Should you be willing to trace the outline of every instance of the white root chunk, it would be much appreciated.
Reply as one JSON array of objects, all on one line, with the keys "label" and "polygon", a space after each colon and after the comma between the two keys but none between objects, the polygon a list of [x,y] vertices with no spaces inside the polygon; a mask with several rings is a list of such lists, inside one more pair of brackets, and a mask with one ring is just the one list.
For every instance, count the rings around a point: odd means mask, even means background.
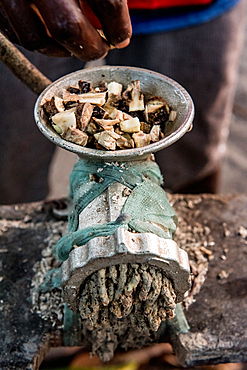
[{"label": "white root chunk", "polygon": [[140,86],[140,82],[141,81],[137,80],[133,82],[132,83],[131,100],[129,104],[129,111],[141,111],[145,109],[144,102],[144,96],[141,92]]},{"label": "white root chunk", "polygon": [[89,103],[101,106],[105,103],[106,97],[106,92],[102,92],[100,93],[92,93],[78,94],[79,100],[79,102],[89,102]]},{"label": "white root chunk", "polygon": [[58,113],[53,116],[52,117],[52,121],[54,125],[54,129],[60,134],[64,134],[68,129],[69,127],[76,128],[76,123],[75,108],[72,108],[72,109],[62,112]]},{"label": "white root chunk", "polygon": [[111,130],[115,124],[119,123],[119,119],[101,119],[93,118],[95,122],[101,126],[105,130]]},{"label": "white root chunk", "polygon": [[[106,110],[108,114],[107,117],[110,119],[116,119],[117,117],[117,112],[118,112],[117,108],[111,107],[114,109],[110,109],[107,111],[106,109],[108,108],[106,107],[105,111]],[[105,109],[105,106],[104,107]]]},{"label": "white root chunk", "polygon": [[169,116],[169,121],[173,122],[176,118],[177,114],[177,112],[173,110],[171,110]]},{"label": "white root chunk", "polygon": [[106,100],[106,92],[102,92],[98,93],[91,92],[82,94],[76,94],[70,93],[66,90],[63,90],[63,99],[65,103],[72,101],[78,101],[82,103],[86,102],[100,106],[104,104]]},{"label": "white root chunk", "polygon": [[120,139],[122,137],[118,134],[114,131],[115,130],[110,131],[111,130],[107,131],[110,136],[116,140]]},{"label": "white root chunk", "polygon": [[63,102],[63,98],[62,100],[60,97],[55,96],[54,101],[55,101],[55,105],[58,111],[58,112],[62,112],[66,110],[65,109]]},{"label": "white root chunk", "polygon": [[121,131],[129,133],[133,133],[141,131],[140,130],[140,122],[138,117],[135,117],[128,120],[122,121],[120,123],[120,127]]},{"label": "white root chunk", "polygon": [[113,106],[107,103],[104,106],[104,110],[106,111],[107,115],[107,117],[112,118],[110,119],[115,119],[117,114],[117,108],[116,108]]},{"label": "white root chunk", "polygon": [[159,141],[160,133],[161,129],[160,131],[160,125],[154,125],[151,130],[149,135],[150,135],[151,140],[152,142],[156,142]]},{"label": "white root chunk", "polygon": [[165,100],[161,97],[151,97],[146,103],[146,112],[148,113],[152,113],[161,108],[164,106],[168,106]]},{"label": "white root chunk", "polygon": [[111,94],[120,96],[121,98],[122,89],[123,85],[119,83],[114,81],[108,84],[108,96],[112,95]]},{"label": "white root chunk", "polygon": [[109,118],[114,119],[119,119],[119,121],[125,121],[123,120],[133,119],[131,118],[133,117],[128,114],[120,110],[117,110],[115,107],[108,115]]}]

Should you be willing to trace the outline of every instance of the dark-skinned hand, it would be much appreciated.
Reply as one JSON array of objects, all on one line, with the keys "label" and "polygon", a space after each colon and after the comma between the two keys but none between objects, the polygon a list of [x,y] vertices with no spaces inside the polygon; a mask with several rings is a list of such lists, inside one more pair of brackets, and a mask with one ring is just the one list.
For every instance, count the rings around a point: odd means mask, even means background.
[{"label": "dark-skinned hand", "polygon": [[[33,51],[37,51],[50,56],[68,56],[73,55],[82,60],[87,61],[94,60],[105,56],[108,52],[111,44],[118,48],[122,48],[128,45],[131,37],[131,25],[127,3],[127,0],[17,0],[0,0],[0,30],[4,34],[13,42],[20,45],[29,50]],[[89,14],[88,10],[98,19],[108,42],[101,37],[96,29],[89,20]]]}]

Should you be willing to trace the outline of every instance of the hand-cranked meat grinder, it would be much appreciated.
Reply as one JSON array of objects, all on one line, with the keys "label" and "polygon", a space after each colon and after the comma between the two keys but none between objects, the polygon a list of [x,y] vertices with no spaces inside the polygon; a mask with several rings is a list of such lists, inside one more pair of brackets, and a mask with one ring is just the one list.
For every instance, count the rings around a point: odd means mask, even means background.
[{"label": "hand-cranked meat grinder", "polygon": [[[56,254],[62,262],[62,286],[65,300],[73,311],[80,314],[83,324],[83,330],[90,339],[94,353],[104,353],[103,359],[108,360],[119,343],[125,348],[132,347],[138,336],[149,338],[159,327],[161,322],[169,319],[173,316],[175,304],[182,301],[185,293],[189,288],[189,278],[190,272],[187,253],[179,247],[172,238],[172,234],[175,230],[176,216],[161,185],[162,181],[158,166],[153,160],[152,153],[165,148],[175,142],[188,131],[192,124],[194,112],[192,100],[188,94],[179,84],[164,76],[148,70],[128,67],[111,67],[107,66],[79,71],[66,76],[51,84],[38,98],[35,108],[35,116],[38,127],[48,139],[65,149],[77,154],[79,159],[71,175],[71,193],[73,197],[73,205],[69,220],[69,231],[56,246]],[[144,147],[123,150],[105,151],[85,147],[63,140],[52,128],[45,118],[41,106],[53,96],[57,96],[63,88],[76,85],[79,80],[87,81],[96,87],[102,80],[106,82],[116,81],[126,86],[134,80],[140,80],[141,89],[145,96],[162,96],[177,113],[176,119],[167,126],[165,136],[162,140]],[[161,225],[159,219],[164,221]]]}]

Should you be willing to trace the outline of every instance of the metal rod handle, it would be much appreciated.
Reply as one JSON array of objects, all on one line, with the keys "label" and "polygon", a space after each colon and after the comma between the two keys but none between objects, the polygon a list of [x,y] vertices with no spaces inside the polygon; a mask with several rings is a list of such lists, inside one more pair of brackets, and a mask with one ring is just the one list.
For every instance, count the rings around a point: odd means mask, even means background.
[{"label": "metal rod handle", "polygon": [[14,45],[0,32],[0,58],[5,65],[11,70],[13,74],[19,78],[30,90],[39,95],[51,82],[48,78],[43,75]]}]

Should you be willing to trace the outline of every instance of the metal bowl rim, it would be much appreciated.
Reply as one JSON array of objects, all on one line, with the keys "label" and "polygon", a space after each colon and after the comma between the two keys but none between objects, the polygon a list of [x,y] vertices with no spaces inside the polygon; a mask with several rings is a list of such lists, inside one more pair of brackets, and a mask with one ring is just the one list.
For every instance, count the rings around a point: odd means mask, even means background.
[{"label": "metal bowl rim", "polygon": [[[66,75],[58,79],[48,86],[39,96],[35,104],[34,111],[35,120],[37,125],[40,130],[46,137],[57,145],[78,155],[79,157],[84,158],[98,159],[106,161],[108,160],[113,161],[133,159],[139,159],[142,157],[146,157],[151,154],[168,147],[179,139],[189,130],[192,125],[194,114],[194,105],[192,99],[187,91],[178,83],[172,79],[160,73],[141,68],[120,66],[103,66],[101,67],[97,67],[79,70]],[[106,151],[83,147],[68,141],[66,141],[53,132],[44,121],[41,116],[41,110],[40,105],[42,100],[47,93],[51,89],[56,85],[64,80],[68,80],[70,76],[80,75],[84,71],[98,71],[102,72],[105,70],[111,70],[113,69],[136,70],[153,75],[165,80],[169,84],[176,87],[176,89],[180,91],[185,99],[187,108],[187,113],[183,122],[179,127],[167,137],[156,142],[143,147],[123,150],[110,151]]]}]

